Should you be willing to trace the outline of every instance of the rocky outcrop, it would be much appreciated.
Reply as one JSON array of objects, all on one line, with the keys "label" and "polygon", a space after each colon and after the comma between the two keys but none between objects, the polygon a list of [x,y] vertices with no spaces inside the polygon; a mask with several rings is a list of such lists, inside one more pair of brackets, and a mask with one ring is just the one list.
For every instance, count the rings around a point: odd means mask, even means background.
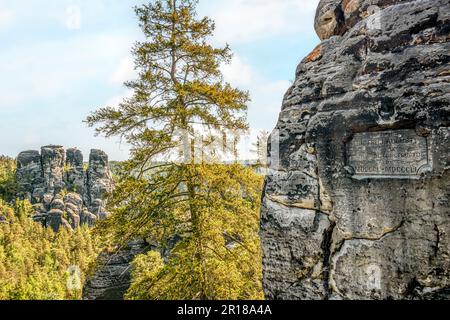
[{"label": "rocky outcrop", "polygon": [[86,200],[90,205],[90,211],[100,218],[102,219],[106,217],[103,206],[102,196],[112,190],[112,177],[108,162],[108,157],[102,150],[91,150],[89,161],[89,166],[86,175]]},{"label": "rocky outcrop", "polygon": [[39,221],[57,231],[62,227],[72,229],[84,224],[92,226],[97,219],[104,219],[107,215],[104,205],[103,196],[112,190],[113,182],[108,163],[108,157],[102,150],[91,150],[87,170],[84,170],[83,156],[80,150],[74,149],[65,150],[60,146],[46,146],[41,148],[41,152],[32,150],[21,152],[17,158],[17,168],[18,198],[30,200],[35,210],[34,220]]},{"label": "rocky outcrop", "polygon": [[337,35],[342,35],[353,28],[358,23],[364,20],[365,27],[369,29],[382,29],[377,24],[381,23],[381,11],[386,8],[393,5],[404,4],[415,1],[417,0],[330,0],[321,0],[317,9],[314,25],[316,32],[321,40],[324,40]]},{"label": "rocky outcrop", "polygon": [[[83,156],[80,150],[74,148],[65,150],[59,146],[44,146],[40,151],[25,151],[19,154],[17,160],[17,172],[18,194],[19,198],[31,200],[35,212],[33,219],[58,232],[62,227],[71,230],[83,225],[93,226],[96,221],[107,218],[108,214],[105,209],[104,196],[112,190],[114,186],[107,155],[102,150],[91,150],[88,163],[85,167]],[[96,260],[97,267],[84,285],[83,292],[83,298],[87,300],[122,300],[130,285],[131,279],[131,263],[136,256],[154,248],[142,240],[135,240],[113,252],[103,251]],[[7,219],[0,215],[0,223],[4,223]]]},{"label": "rocky outcrop", "polygon": [[146,253],[153,248],[143,240],[135,240],[113,253],[103,252],[98,259],[98,267],[92,277],[85,284],[83,292],[83,298],[86,300],[122,300],[131,283],[131,263],[137,255]]},{"label": "rocky outcrop", "polygon": [[295,82],[285,95],[279,121],[270,139],[269,153],[272,167],[266,180],[261,217],[261,237],[263,252],[264,287],[267,299],[450,299],[450,106],[450,3],[446,0],[322,0],[317,11],[315,27],[322,42],[297,68]]}]

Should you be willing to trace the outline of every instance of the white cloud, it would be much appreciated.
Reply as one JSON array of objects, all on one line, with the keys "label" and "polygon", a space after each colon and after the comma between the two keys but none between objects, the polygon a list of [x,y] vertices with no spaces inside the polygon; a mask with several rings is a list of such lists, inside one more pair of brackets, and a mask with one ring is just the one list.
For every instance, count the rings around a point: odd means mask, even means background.
[{"label": "white cloud", "polygon": [[246,86],[251,85],[252,82],[256,77],[250,65],[244,62],[239,56],[235,55],[232,60],[230,64],[221,64],[221,70],[224,77],[225,81],[232,83],[237,86]]},{"label": "white cloud", "polygon": [[245,90],[249,90],[252,98],[251,107],[254,110],[259,113],[262,107],[267,111],[272,110],[272,113],[276,107],[277,113],[281,103],[283,95],[290,86],[290,82],[286,80],[271,80],[257,72],[250,64],[246,62],[238,55],[234,55],[231,64],[222,66],[221,69],[224,76],[224,80],[235,86]]},{"label": "white cloud", "polygon": [[132,58],[131,57],[127,57],[122,59],[119,65],[115,71],[113,73],[110,78],[111,83],[121,84],[125,82],[126,81],[133,79],[136,74],[135,70],[134,69],[134,62]]},{"label": "white cloud", "polygon": [[62,41],[48,42],[16,47],[0,52],[0,74],[15,74],[13,78],[0,80],[0,94],[2,98],[3,105],[9,106],[10,108],[25,102],[42,99],[57,98],[72,91],[74,86],[78,86],[87,80],[100,79],[104,77],[105,81],[112,72],[120,58],[124,56],[131,46],[132,42],[126,34],[100,34],[96,35],[72,38]]},{"label": "white cloud", "polygon": [[285,93],[291,84],[288,80],[275,80],[269,79],[258,72],[248,63],[243,60],[239,55],[234,55],[233,59],[230,65],[225,65],[221,67],[225,80],[233,85],[243,90],[249,90],[252,101],[248,104],[248,120],[250,124],[251,131],[249,136],[243,136],[239,148],[240,158],[247,159],[251,158],[255,156],[251,151],[252,145],[256,140],[257,135],[263,130],[271,130],[274,126],[277,119],[276,115],[279,113],[283,97]]},{"label": "white cloud", "polygon": [[80,7],[75,5],[71,5],[66,8],[65,17],[65,23],[66,27],[70,30],[77,30],[81,28],[81,9]]},{"label": "white cloud", "polygon": [[16,17],[14,12],[10,10],[0,10],[0,31],[2,28],[6,28],[10,26],[14,23]]},{"label": "white cloud", "polygon": [[319,0],[229,0],[221,2],[219,5],[208,4],[203,13],[212,17],[215,21],[217,26],[215,40],[221,43],[226,42],[234,44],[237,43],[247,42],[280,35],[293,34],[304,31],[309,29],[313,22],[314,16]]}]

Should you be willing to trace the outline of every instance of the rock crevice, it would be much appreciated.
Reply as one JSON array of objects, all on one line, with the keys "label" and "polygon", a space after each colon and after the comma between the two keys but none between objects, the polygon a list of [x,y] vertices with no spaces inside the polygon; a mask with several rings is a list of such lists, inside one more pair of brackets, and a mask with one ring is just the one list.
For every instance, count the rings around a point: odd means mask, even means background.
[{"label": "rock crevice", "polygon": [[[266,179],[261,214],[261,238],[263,253],[264,289],[267,299],[427,299],[432,297],[449,298],[450,272],[450,205],[450,156],[450,3],[445,0],[321,0],[317,11],[315,28],[322,41],[298,66],[294,83],[285,95],[278,123],[270,139],[268,152],[272,166]],[[420,284],[411,296],[413,280]]]}]

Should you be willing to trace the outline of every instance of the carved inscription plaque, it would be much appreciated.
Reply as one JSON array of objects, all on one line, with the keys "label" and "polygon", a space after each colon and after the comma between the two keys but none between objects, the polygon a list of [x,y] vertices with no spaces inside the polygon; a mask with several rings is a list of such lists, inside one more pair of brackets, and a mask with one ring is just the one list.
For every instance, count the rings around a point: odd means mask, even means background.
[{"label": "carved inscription plaque", "polygon": [[430,170],[428,154],[427,139],[416,134],[414,130],[409,129],[399,130],[375,132],[356,133],[347,146],[347,165],[353,174],[353,178],[418,178],[422,172]]}]

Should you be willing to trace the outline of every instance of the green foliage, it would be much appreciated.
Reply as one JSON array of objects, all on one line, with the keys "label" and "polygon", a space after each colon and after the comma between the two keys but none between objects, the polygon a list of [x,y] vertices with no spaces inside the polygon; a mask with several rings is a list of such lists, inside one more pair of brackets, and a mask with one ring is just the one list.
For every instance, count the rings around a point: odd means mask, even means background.
[{"label": "green foliage", "polygon": [[[104,107],[89,116],[86,122],[108,137],[118,135],[132,145],[131,159],[121,164],[115,189],[108,200],[112,217],[100,223],[100,232],[112,242],[123,243],[139,235],[146,237],[153,243],[172,249],[168,261],[164,261],[154,253],[139,257],[135,262],[133,283],[127,296],[131,299],[227,299],[262,298],[261,281],[261,259],[258,236],[260,196],[263,179],[242,166],[198,163],[192,151],[198,125],[209,134],[208,139],[222,138],[227,130],[242,130],[247,128],[246,113],[249,95],[223,81],[219,66],[230,61],[231,53],[229,48],[215,48],[206,41],[213,35],[214,23],[208,18],[196,18],[196,0],[158,0],[135,9],[146,41],[136,43],[133,50],[138,78],[125,84],[134,93],[132,97],[123,101],[118,108]],[[184,163],[175,163],[172,157],[183,148]],[[175,235],[182,239],[173,248],[168,245]]]},{"label": "green foliage", "polygon": [[4,199],[6,201],[11,201],[15,198],[17,187],[15,175],[16,171],[16,163],[14,159],[4,156],[0,156],[0,199]]},{"label": "green foliage", "polygon": [[117,108],[107,106],[90,115],[86,120],[90,126],[99,125],[96,131],[107,136],[121,135],[133,148],[133,164],[145,165],[156,156],[160,156],[183,143],[183,139],[175,134],[177,130],[183,130],[190,138],[194,138],[194,125],[202,125],[210,129],[225,130],[247,129],[245,118],[249,97],[248,93],[231,87],[229,83],[224,83],[220,70],[220,65],[230,61],[231,53],[228,47],[216,49],[207,43],[207,39],[213,34],[214,23],[208,18],[196,19],[195,8],[197,1],[185,0],[157,0],[150,4],[139,7],[135,10],[140,22],[146,41],[136,43],[133,50],[136,68],[139,72],[139,78],[124,84],[135,93],[132,97],[123,101]]},{"label": "green foliage", "polygon": [[67,173],[73,170],[73,167],[69,164],[65,163],[67,164],[64,164],[63,168],[63,172],[66,173]]},{"label": "green foliage", "polygon": [[[56,233],[33,221],[30,217],[32,210],[31,203],[24,201],[16,201],[14,208],[8,205],[0,199],[0,215],[6,218],[6,222],[0,222],[0,300],[46,300],[81,299],[81,286],[100,251],[98,240],[92,236],[90,230],[84,227],[79,228],[72,232],[64,229]],[[78,287],[66,286],[69,284],[78,284]],[[76,275],[80,270],[79,279]]]},{"label": "green foliage", "polygon": [[[134,262],[133,283],[126,297],[131,299],[262,299],[260,242],[258,238],[260,198],[262,187],[262,178],[249,169],[238,165],[199,165],[192,168],[196,193],[193,199],[185,198],[168,210],[164,210],[155,221],[155,225],[145,232],[154,236],[175,233],[182,236],[172,251],[167,264],[164,264],[158,253],[152,252],[145,256],[138,257]],[[161,222],[156,225],[156,220]],[[193,211],[196,216],[192,216]]]}]

